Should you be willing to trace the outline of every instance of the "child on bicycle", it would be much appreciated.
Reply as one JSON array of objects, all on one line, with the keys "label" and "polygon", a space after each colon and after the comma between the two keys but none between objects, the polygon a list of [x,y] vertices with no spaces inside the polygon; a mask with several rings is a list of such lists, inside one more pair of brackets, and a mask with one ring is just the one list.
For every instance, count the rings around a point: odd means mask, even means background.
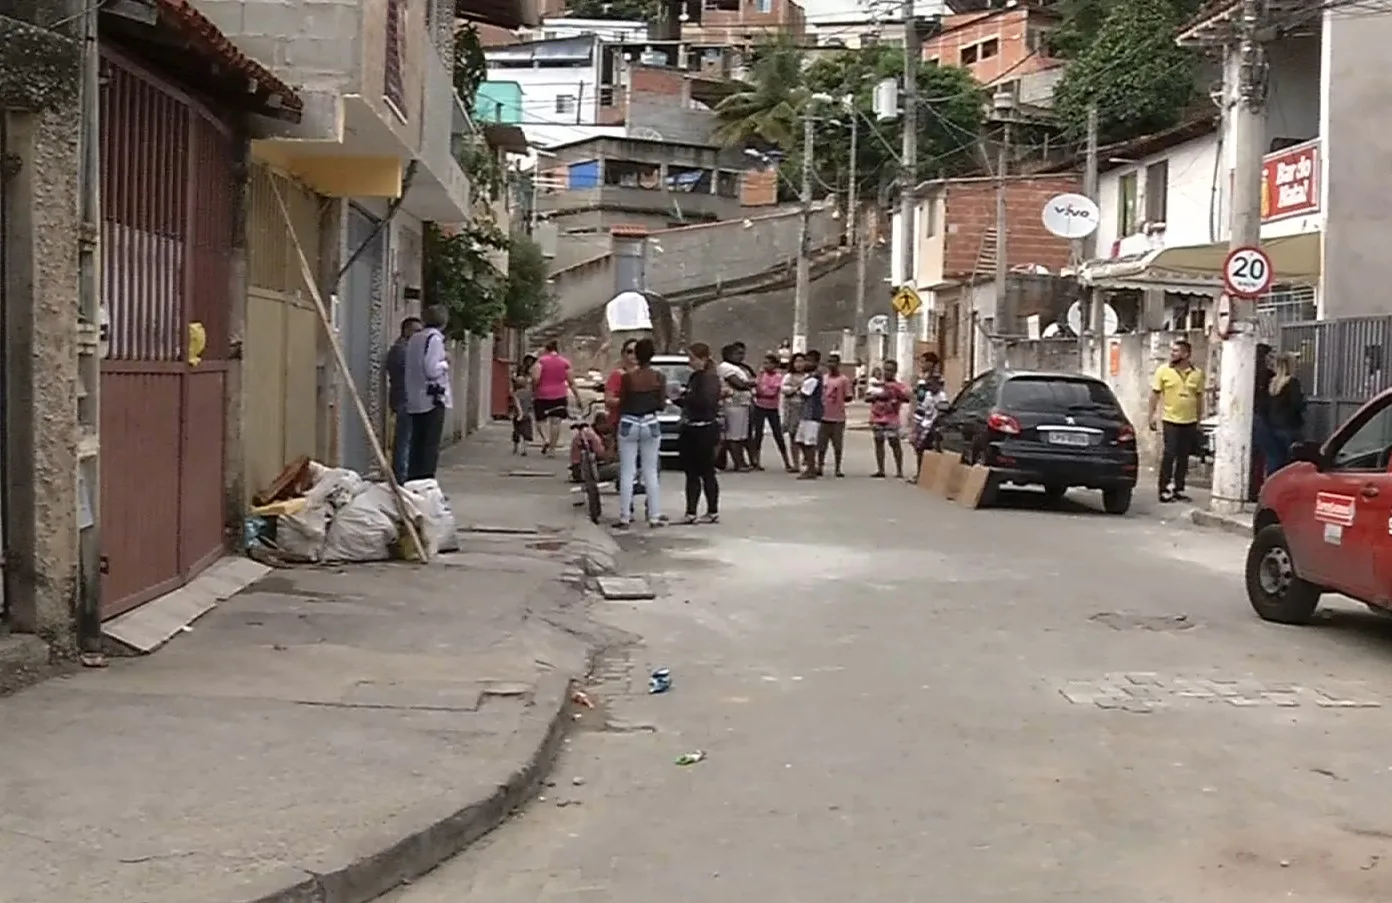
[{"label": "child on bicycle", "polygon": [[603,434],[609,431],[608,419],[604,411],[595,413],[592,423],[573,431],[570,455],[570,482],[581,483],[580,465],[582,458],[582,451],[587,445],[596,459],[597,478],[599,482],[609,482],[617,479],[619,467],[616,458],[610,450],[610,444],[605,442]]}]

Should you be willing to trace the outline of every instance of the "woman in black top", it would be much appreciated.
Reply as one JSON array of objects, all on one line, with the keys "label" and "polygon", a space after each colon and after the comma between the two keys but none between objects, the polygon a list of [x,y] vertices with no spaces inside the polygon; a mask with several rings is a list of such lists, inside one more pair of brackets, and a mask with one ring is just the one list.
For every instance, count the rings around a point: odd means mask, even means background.
[{"label": "woman in black top", "polygon": [[[716,455],[721,440],[720,409],[721,382],[709,346],[704,343],[694,343],[689,350],[689,362],[692,372],[682,396],[677,400],[684,410],[679,440],[680,455],[685,474],[686,522],[690,524],[719,522],[719,487],[716,475]],[[703,490],[706,498],[706,515],[698,519],[697,509]]]},{"label": "woman in black top", "polygon": [[620,470],[619,479],[620,511],[617,527],[623,529],[629,525],[633,513],[634,481],[637,469],[641,464],[648,524],[654,528],[666,523],[660,512],[659,464],[660,428],[657,415],[666,405],[666,380],[664,374],[651,366],[656,347],[650,338],[642,338],[634,346],[636,366],[622,374],[619,388],[617,438]]},{"label": "woman in black top", "polygon": [[1258,431],[1265,427],[1266,440],[1262,449],[1265,465],[1265,475],[1269,476],[1288,463],[1290,458],[1290,446],[1302,437],[1305,401],[1300,383],[1294,372],[1297,361],[1294,354],[1285,353],[1276,357],[1269,380],[1261,389],[1266,398],[1260,399]]}]

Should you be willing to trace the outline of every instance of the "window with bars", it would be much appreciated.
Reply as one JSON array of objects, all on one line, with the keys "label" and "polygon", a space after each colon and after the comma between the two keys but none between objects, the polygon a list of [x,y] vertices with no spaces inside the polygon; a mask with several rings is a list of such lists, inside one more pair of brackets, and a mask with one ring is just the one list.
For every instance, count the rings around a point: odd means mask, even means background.
[{"label": "window with bars", "polygon": [[408,0],[387,0],[385,38],[384,97],[393,110],[403,121],[407,119],[403,69],[407,6]]}]

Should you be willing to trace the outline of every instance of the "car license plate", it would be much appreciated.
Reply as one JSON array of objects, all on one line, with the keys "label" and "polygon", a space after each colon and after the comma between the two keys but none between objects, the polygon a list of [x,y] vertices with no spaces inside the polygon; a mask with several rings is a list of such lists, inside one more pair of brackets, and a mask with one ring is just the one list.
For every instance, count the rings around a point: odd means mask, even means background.
[{"label": "car license plate", "polygon": [[1053,430],[1048,432],[1049,443],[1073,447],[1087,447],[1090,443],[1089,436],[1084,433],[1068,431]]}]

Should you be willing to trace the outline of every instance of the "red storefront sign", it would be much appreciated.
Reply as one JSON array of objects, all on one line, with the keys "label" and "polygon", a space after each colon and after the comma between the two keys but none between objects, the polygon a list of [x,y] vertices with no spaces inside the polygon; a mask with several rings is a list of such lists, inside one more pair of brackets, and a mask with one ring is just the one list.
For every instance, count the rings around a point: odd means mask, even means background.
[{"label": "red storefront sign", "polygon": [[1263,159],[1261,187],[1261,218],[1264,223],[1293,216],[1318,212],[1319,206],[1320,143],[1316,140],[1298,145],[1267,155]]}]

